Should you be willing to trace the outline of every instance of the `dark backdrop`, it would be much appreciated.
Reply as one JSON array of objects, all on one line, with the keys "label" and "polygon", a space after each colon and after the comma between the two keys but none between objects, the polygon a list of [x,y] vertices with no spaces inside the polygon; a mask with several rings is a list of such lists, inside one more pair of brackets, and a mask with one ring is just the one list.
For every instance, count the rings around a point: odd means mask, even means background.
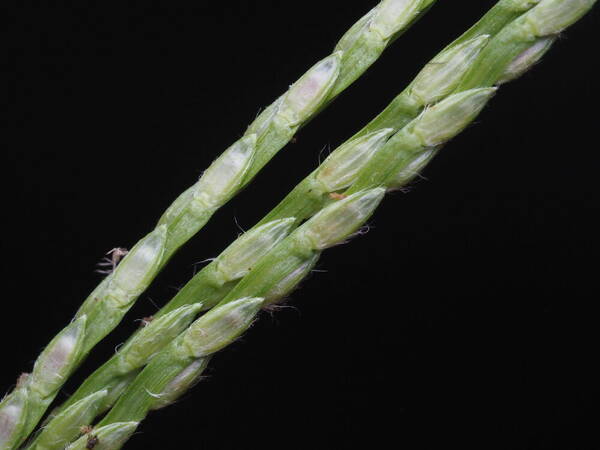
[{"label": "dark backdrop", "polygon": [[[409,193],[391,194],[371,221],[371,233],[325,253],[318,269],[280,312],[263,317],[244,338],[214,359],[207,379],[176,405],[151,415],[127,447],[131,449],[197,448],[202,449],[267,448],[338,449],[394,447],[412,449],[449,447],[503,449],[598,449],[597,290],[598,220],[596,216],[599,194],[597,34],[599,8],[566,34],[535,70],[502,90],[473,126],[447,146]],[[245,2],[232,0],[185,7],[169,2],[128,2],[115,6],[73,2],[69,7],[21,8],[10,17],[9,61],[8,131],[3,133],[2,308],[2,388],[7,391],[21,371],[28,370],[43,345],[67,322],[100,277],[93,270],[105,252],[116,246],[130,246],[149,230],[173,198],[194,181],[211,160],[237,138],[258,112],[317,60],[330,52],[338,37],[376,1]],[[104,341],[58,397],[63,399],[138,326],[134,319],[149,315],[192,275],[194,263],[216,255],[242,228],[249,228],[318,163],[319,153],[342,142],[386,105],[431,57],[490,8],[495,1],[442,1],[385,53],[380,60],[268,165],[248,188],[215,216],[208,226],[179,253],[112,335]]]}]

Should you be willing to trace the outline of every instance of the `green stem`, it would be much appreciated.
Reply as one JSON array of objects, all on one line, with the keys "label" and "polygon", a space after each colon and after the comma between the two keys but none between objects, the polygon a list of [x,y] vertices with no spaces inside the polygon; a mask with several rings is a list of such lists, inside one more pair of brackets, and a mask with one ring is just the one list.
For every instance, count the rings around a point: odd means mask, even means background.
[{"label": "green stem", "polygon": [[161,353],[137,376],[117,403],[119,407],[114,407],[99,424],[98,426],[102,426],[110,423],[125,421],[124,418],[130,418],[131,421],[139,421],[143,419],[151,408],[160,394],[174,377],[187,367],[194,360],[190,359],[183,359],[172,353]]}]

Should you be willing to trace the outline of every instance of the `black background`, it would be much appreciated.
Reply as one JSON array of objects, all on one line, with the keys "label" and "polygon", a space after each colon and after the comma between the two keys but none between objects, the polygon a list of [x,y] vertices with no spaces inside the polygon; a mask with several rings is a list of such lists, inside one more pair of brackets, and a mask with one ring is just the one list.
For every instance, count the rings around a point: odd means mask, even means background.
[{"label": "black background", "polygon": [[[600,12],[598,8],[568,32],[533,72],[502,89],[477,122],[443,150],[408,194],[391,194],[371,221],[371,233],[325,253],[315,274],[290,298],[289,307],[271,316],[265,314],[244,338],[214,359],[206,380],[176,405],[150,415],[127,446],[131,449],[193,448],[204,449],[264,448],[333,449],[396,447],[414,449],[449,447],[503,449],[598,449],[597,290],[598,218],[598,101],[597,28]],[[230,0],[184,7],[171,2],[129,2],[116,6],[72,2],[68,7],[22,8],[9,17],[8,126],[3,136],[2,305],[2,389],[9,390],[21,370],[28,370],[45,343],[68,322],[82,300],[100,279],[93,269],[104,253],[115,246],[130,246],[150,229],[174,197],[191,184],[214,157],[240,136],[254,116],[318,59],[327,55],[347,27],[376,3],[372,1],[247,2]],[[228,204],[174,259],[113,334],[101,344],[59,396],[62,400],[138,326],[134,320],[155,312],[191,276],[194,263],[218,254],[243,228],[248,229],[318,163],[320,151],[337,146],[384,107],[434,54],[478,19],[495,1],[442,1],[385,53],[379,61],[275,158],[245,191]]]}]

